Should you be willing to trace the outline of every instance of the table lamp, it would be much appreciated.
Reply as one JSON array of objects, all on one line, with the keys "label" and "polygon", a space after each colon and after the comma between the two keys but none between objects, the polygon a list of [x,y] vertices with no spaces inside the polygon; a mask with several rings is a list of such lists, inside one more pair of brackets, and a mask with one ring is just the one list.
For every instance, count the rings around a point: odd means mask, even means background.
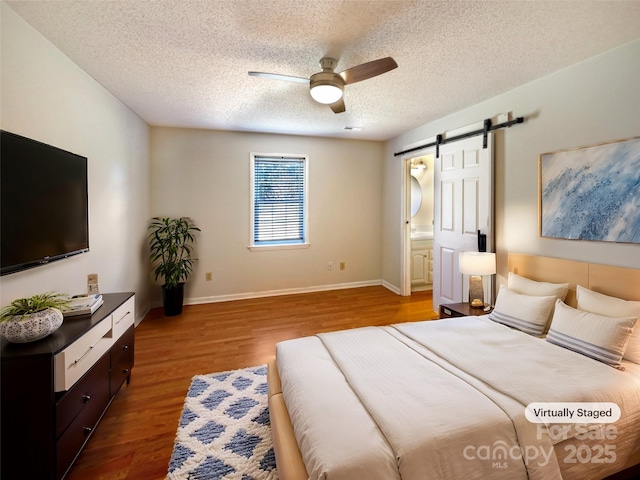
[{"label": "table lamp", "polygon": [[492,275],[496,273],[496,260],[495,253],[481,252],[461,252],[459,258],[459,268],[461,273],[469,276],[469,300],[472,307],[480,308],[484,306],[484,293],[483,288],[482,275]]}]

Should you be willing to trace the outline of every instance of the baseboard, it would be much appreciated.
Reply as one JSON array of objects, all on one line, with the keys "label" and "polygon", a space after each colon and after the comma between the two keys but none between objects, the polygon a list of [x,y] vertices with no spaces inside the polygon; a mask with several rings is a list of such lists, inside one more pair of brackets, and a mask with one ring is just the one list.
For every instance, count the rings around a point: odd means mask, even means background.
[{"label": "baseboard", "polygon": [[381,285],[388,289],[397,293],[394,289],[390,288],[382,280],[374,280],[370,281],[354,282],[346,283],[305,287],[300,287],[276,290],[222,295],[202,297],[184,298],[184,305],[192,305],[221,302],[257,298],[286,295],[345,289],[356,288]]},{"label": "baseboard", "polygon": [[388,282],[383,280],[381,284],[386,288],[394,293],[398,294],[396,295],[401,295],[401,289],[398,287]]},{"label": "baseboard", "polygon": [[[143,312],[137,309],[136,310],[136,317],[134,321],[134,324],[136,328],[137,328],[149,312],[153,306],[151,306],[144,311]],[[158,306],[162,307],[162,304]]]}]

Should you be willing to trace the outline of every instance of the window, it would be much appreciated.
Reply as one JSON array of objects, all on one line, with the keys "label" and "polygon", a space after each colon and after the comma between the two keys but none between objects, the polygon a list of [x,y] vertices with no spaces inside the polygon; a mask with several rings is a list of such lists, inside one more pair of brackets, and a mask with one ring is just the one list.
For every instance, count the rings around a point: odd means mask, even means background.
[{"label": "window", "polygon": [[280,155],[251,153],[252,192],[251,219],[251,237],[250,248],[305,248],[309,246],[307,235],[307,171],[308,157],[299,155]]}]

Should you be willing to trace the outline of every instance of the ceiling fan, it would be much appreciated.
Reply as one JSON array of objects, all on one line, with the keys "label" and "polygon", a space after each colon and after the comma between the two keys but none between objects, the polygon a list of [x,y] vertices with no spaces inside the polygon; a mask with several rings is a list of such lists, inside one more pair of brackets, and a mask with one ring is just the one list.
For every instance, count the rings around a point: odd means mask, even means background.
[{"label": "ceiling fan", "polygon": [[398,65],[391,57],[387,57],[361,64],[350,68],[339,73],[334,72],[338,60],[328,57],[323,57],[319,63],[323,70],[307,78],[263,72],[249,71],[249,75],[306,84],[310,86],[310,94],[315,101],[324,104],[328,104],[335,114],[345,112],[345,105],[343,97],[344,86],[368,79],[395,69]]}]

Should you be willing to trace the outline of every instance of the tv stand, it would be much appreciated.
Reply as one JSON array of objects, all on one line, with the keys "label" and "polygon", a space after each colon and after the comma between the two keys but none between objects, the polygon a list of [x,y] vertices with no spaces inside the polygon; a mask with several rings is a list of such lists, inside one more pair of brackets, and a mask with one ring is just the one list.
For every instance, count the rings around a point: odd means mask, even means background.
[{"label": "tv stand", "polygon": [[1,457],[0,478],[28,478],[48,480],[60,480],[64,478],[124,382],[129,382],[134,360],[134,338],[135,298],[133,293],[103,294],[104,304],[92,315],[66,318],[59,329],[44,339],[27,344],[10,344],[4,338],[0,344]]}]

